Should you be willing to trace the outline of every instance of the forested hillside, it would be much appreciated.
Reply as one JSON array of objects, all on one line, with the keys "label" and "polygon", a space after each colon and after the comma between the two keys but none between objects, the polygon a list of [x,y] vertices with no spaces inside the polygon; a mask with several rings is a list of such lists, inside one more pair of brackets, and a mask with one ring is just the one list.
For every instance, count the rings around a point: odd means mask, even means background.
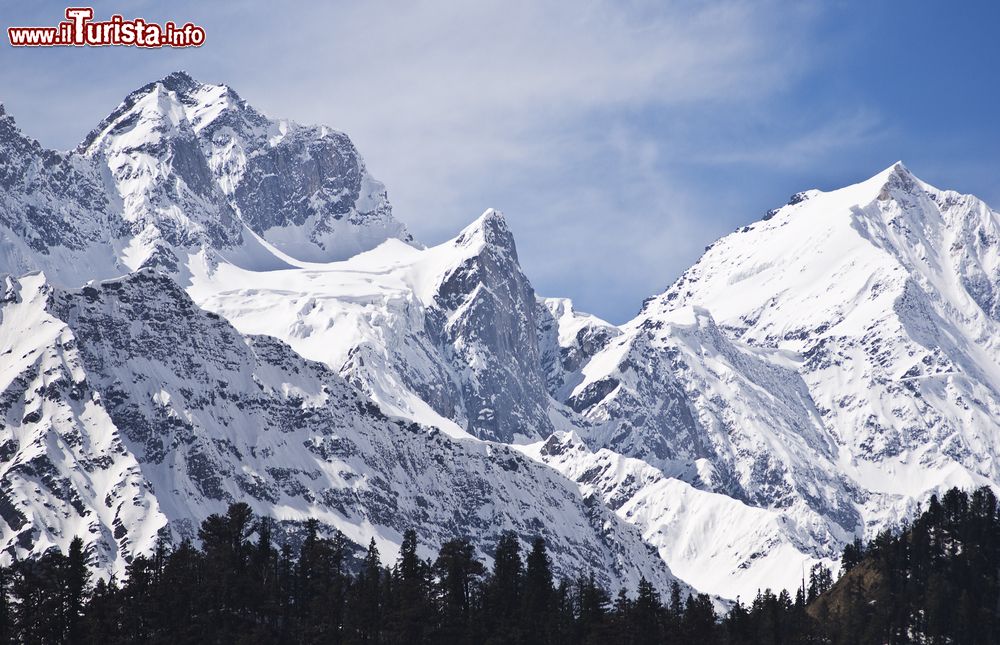
[{"label": "forested hillside", "polygon": [[708,595],[685,596],[677,586],[669,598],[661,598],[649,583],[613,594],[597,585],[592,571],[571,580],[554,580],[544,541],[505,533],[494,547],[492,568],[477,559],[472,543],[459,537],[444,544],[434,559],[420,559],[415,531],[407,532],[398,562],[384,564],[374,543],[361,554],[339,533],[323,538],[315,521],[308,524],[299,549],[273,543],[270,519],[254,517],[247,505],[234,504],[226,514],[207,517],[199,532],[201,548],[186,542],[172,549],[162,544],[151,558],[137,557],[124,580],[88,580],[88,556],[77,539],[66,555],[56,551],[0,570],[0,641],[31,643],[446,643],[623,643],[753,644],[758,643],[996,643],[998,635],[998,570],[1000,566],[1000,520],[996,495],[984,487],[970,494],[954,488],[939,499],[935,496],[915,521],[895,532],[884,532],[868,544],[857,541],[844,551],[841,579],[834,582],[828,569],[815,566],[796,593],[764,591],[719,617]]}]

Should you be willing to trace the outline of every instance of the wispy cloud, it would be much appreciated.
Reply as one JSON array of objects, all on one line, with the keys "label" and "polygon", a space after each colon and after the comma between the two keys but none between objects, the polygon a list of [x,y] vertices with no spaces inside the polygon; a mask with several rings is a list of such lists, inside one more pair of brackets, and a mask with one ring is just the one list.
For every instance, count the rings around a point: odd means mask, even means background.
[{"label": "wispy cloud", "polygon": [[[374,170],[387,179],[402,217],[413,219],[413,228],[434,238],[471,215],[461,193],[486,187],[516,164],[528,172],[574,165],[565,154],[594,154],[580,149],[580,142],[595,140],[589,131],[606,127],[608,120],[641,108],[680,109],[697,105],[756,101],[784,88],[797,74],[805,58],[794,35],[811,13],[783,5],[744,2],[702,3],[538,2],[489,0],[475,3],[416,2],[339,4],[288,11],[276,17],[268,45],[242,54],[223,75],[271,111],[309,121],[330,121],[356,138]],[[271,4],[254,3],[261,11]],[[787,36],[775,39],[776,29]]]},{"label": "wispy cloud", "polygon": [[[306,122],[324,122],[350,133],[375,174],[386,182],[399,217],[422,239],[432,243],[447,237],[488,206],[505,209],[519,238],[523,262],[542,292],[578,296],[600,313],[620,319],[653,290],[662,288],[709,239],[726,230],[734,216],[705,216],[705,196],[712,182],[692,177],[690,167],[796,163],[869,136],[878,126],[878,118],[861,112],[825,124],[821,116],[797,124],[797,131],[784,137],[774,134],[774,106],[814,64],[808,40],[820,10],[815,3],[677,0],[672,2],[599,0],[534,2],[523,0],[285,3],[279,11],[272,2],[204,3],[184,0],[166,5],[149,2],[97,9],[197,21],[208,29],[208,45],[196,52],[85,51],[44,53],[34,59],[17,52],[17,64],[0,71],[6,97],[15,92],[28,131],[70,146],[131,88],[181,66],[206,81],[227,82],[265,112]],[[713,196],[716,210],[735,206],[732,196]],[[25,20],[48,22],[35,6]]]},{"label": "wispy cloud", "polygon": [[821,120],[790,125],[785,123],[778,133],[771,131],[742,141],[730,139],[722,145],[703,150],[695,156],[698,162],[715,164],[766,165],[773,167],[798,167],[820,163],[845,149],[875,141],[888,135],[891,127],[873,110],[863,109],[847,115],[827,117]]}]

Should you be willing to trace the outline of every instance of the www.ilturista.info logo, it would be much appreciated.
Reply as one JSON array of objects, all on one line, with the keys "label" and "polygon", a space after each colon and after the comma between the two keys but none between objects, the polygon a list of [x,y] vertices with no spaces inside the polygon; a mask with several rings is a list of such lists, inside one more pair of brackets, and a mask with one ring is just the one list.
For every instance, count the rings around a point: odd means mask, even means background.
[{"label": "www.ilturista.info logo", "polygon": [[128,20],[117,14],[102,22],[93,22],[94,10],[89,7],[70,7],[65,10],[66,20],[53,27],[8,27],[10,45],[17,47],[86,46],[132,46],[150,48],[173,47],[177,48],[201,46],[205,41],[205,31],[202,27],[189,23],[179,26],[170,20],[162,25],[139,18]]}]

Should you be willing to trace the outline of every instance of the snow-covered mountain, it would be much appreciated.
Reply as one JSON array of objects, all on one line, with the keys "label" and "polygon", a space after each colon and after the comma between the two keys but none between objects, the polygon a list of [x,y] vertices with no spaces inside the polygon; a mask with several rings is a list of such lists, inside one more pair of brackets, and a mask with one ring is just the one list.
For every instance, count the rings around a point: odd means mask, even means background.
[{"label": "snow-covered mountain", "polygon": [[206,249],[230,261],[259,268],[281,266],[285,256],[313,262],[342,259],[377,246],[388,237],[413,241],[405,227],[393,218],[384,186],[371,177],[348,136],[325,127],[309,127],[265,117],[225,85],[202,84],[181,71],[133,92],[71,153],[48,151],[20,131],[11,117],[0,110],[0,182],[2,190],[0,270],[16,274],[41,267],[51,279],[75,285],[83,278],[108,278],[145,266],[158,266],[174,272],[181,270],[185,254]]},{"label": "snow-covered mountain", "polygon": [[[609,588],[634,587],[643,575],[665,590],[675,578],[636,529],[556,471],[493,439],[548,436],[548,403],[535,337],[536,296],[518,266],[513,240],[501,216],[490,211],[447,245],[422,252],[392,216],[383,187],[369,176],[349,140],[336,132],[267,120],[224,86],[203,85],[176,73],[133,93],[72,153],[47,152],[4,118],[4,293],[0,316],[0,446],[2,548],[7,558],[67,545],[74,535],[82,535],[101,563],[120,573],[135,553],[148,552],[160,536],[174,541],[195,535],[200,520],[239,499],[282,521],[292,538],[299,523],[314,516],[361,545],[373,537],[391,558],[406,528],[416,527],[429,556],[443,540],[463,534],[487,550],[503,530],[547,537],[557,570],[568,577],[592,569]],[[192,301],[191,295],[229,315],[240,328]],[[267,335],[253,335],[255,312],[270,325]],[[353,255],[352,264],[328,261]]]},{"label": "snow-covered mountain", "polygon": [[[1000,483],[997,461],[1000,436],[1000,365],[997,352],[998,214],[975,197],[935,189],[917,179],[900,163],[866,181],[838,191],[800,193],[787,205],[713,244],[666,292],[646,302],[640,314],[582,370],[586,376],[566,400],[595,426],[580,432],[587,442],[645,460],[701,488],[780,512],[791,544],[801,544],[794,536],[808,535],[804,555],[833,557],[846,538],[873,532],[909,515],[918,502],[942,487]],[[791,561],[785,582],[800,576],[801,563]]]},{"label": "snow-covered mountain", "polygon": [[132,554],[150,549],[157,536],[194,538],[201,519],[239,500],[290,525],[315,516],[361,545],[373,537],[392,555],[406,529],[414,526],[428,546],[462,534],[487,547],[506,529],[547,536],[557,568],[566,575],[590,567],[608,584],[634,586],[643,574],[665,589],[673,579],[665,565],[631,527],[558,474],[504,445],[451,437],[434,429],[389,417],[325,366],[302,358],[283,343],[269,336],[241,336],[225,319],[197,307],[171,277],[147,268],[121,278],[71,290],[51,286],[39,272],[7,281],[0,316],[0,342],[5,358],[0,406],[4,429],[2,445],[4,543],[8,553],[66,546],[76,534],[85,537],[99,556],[120,572]]},{"label": "snow-covered mountain", "polygon": [[534,440],[548,436],[554,429],[548,415],[550,405],[536,331],[538,311],[534,291],[518,265],[514,242],[503,216],[491,209],[461,232],[455,239],[422,251],[392,238],[373,250],[343,262],[297,265],[285,270],[263,272],[192,260],[190,292],[201,305],[231,320],[244,333],[272,335],[285,340],[302,356],[328,364],[394,414],[490,440],[511,441],[519,437]]},{"label": "snow-covered mountain", "polygon": [[593,452],[574,433],[555,433],[546,441],[520,447],[526,454],[551,466],[580,485],[585,494],[596,494],[624,520],[640,528],[644,539],[655,547],[674,573],[684,580],[696,580],[700,591],[732,599],[741,594],[745,600],[762,587],[795,587],[801,579],[803,565],[810,560],[802,555],[813,551],[814,537],[790,523],[780,509],[755,507],[723,494],[701,490],[682,480],[664,475],[662,471],[639,459],[624,457],[608,449]]},{"label": "snow-covered mountain", "polygon": [[1000,484],[1000,361],[1000,217],[979,199],[928,187],[899,163],[861,184],[831,192],[809,191],[711,246],[695,265],[621,327],[576,310],[568,299],[538,297],[519,264],[513,236],[501,213],[490,209],[449,241],[425,249],[393,218],[386,194],[343,133],[266,118],[226,86],[204,84],[178,72],[132,93],[73,152],[50,152],[23,134],[0,108],[0,273],[5,273],[0,311],[0,537],[6,553],[40,552],[82,533],[108,567],[120,570],[132,555],[151,548],[157,536],[189,537],[200,519],[238,498],[283,521],[290,532],[306,517],[317,517],[362,544],[372,537],[391,555],[406,527],[416,524],[429,551],[445,536],[466,533],[486,547],[503,528],[548,535],[562,573],[594,567],[613,589],[645,575],[664,588],[676,573],[697,589],[725,598],[752,596],[759,587],[794,587],[813,561],[834,562],[845,542],[906,517],[927,494],[949,485]]}]

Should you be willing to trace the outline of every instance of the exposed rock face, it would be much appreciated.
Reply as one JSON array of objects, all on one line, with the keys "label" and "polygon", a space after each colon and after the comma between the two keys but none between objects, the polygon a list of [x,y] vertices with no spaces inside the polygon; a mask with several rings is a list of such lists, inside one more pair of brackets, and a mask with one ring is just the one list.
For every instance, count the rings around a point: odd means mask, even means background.
[{"label": "exposed rock face", "polygon": [[539,298],[537,307],[536,320],[542,363],[549,393],[558,400],[564,400],[583,378],[581,370],[597,352],[604,348],[622,332],[619,328],[592,315],[576,311],[568,298]]},{"label": "exposed rock face", "polygon": [[65,271],[64,260],[70,257],[80,257],[92,246],[101,244],[109,235],[109,201],[98,169],[74,156],[43,149],[37,142],[25,136],[17,127],[12,117],[0,105],[0,233],[0,267],[15,272],[24,272],[32,269],[40,262],[46,262]]},{"label": "exposed rock face", "polygon": [[513,238],[502,215],[491,209],[452,242],[455,248],[466,252],[466,257],[443,274],[428,315],[428,326],[432,337],[447,347],[446,354],[453,369],[469,374],[460,383],[468,417],[468,431],[483,438],[510,442],[518,436],[529,437],[547,436],[553,430],[547,415],[548,403],[536,332],[536,307],[534,290],[520,269]]}]

